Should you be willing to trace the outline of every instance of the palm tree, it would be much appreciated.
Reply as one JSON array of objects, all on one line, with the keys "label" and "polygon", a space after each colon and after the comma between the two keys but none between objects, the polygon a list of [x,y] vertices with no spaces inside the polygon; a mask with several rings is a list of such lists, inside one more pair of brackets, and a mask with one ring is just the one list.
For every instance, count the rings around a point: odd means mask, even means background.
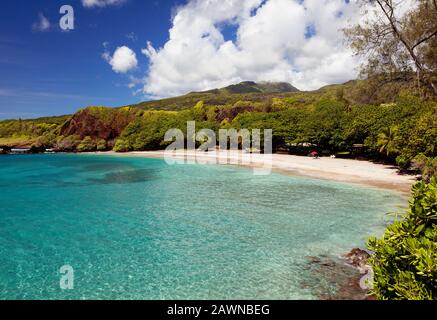
[{"label": "palm tree", "polygon": [[397,152],[398,152],[398,148],[397,148],[399,140],[399,128],[396,126],[392,126],[392,127],[384,129],[378,136],[377,145],[380,149],[380,153],[384,153],[389,157],[393,154]]}]

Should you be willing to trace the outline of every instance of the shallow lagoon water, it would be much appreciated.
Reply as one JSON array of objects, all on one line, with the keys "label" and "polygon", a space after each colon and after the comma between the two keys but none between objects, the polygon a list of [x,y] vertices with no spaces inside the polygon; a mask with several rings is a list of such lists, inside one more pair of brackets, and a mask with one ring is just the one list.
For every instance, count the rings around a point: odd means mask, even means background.
[{"label": "shallow lagoon water", "polygon": [[[406,202],[400,194],[376,188],[277,174],[254,176],[251,169],[228,166],[204,165],[184,165],[168,166],[162,159],[85,155],[0,156],[0,299],[316,299],[322,294],[335,294],[336,288],[313,274],[308,266],[308,256],[340,256],[355,247],[363,247],[368,236],[381,234],[390,219],[383,213],[397,210]],[[63,264],[74,267],[74,290],[60,290],[60,268]]]}]

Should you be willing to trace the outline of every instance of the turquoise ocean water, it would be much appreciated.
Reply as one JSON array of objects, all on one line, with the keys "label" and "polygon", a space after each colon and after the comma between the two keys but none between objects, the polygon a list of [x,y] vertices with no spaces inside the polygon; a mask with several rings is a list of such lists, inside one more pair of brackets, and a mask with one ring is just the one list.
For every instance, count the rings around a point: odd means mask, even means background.
[{"label": "turquoise ocean water", "polygon": [[[0,156],[0,299],[316,299],[321,292],[336,290],[308,270],[308,256],[339,256],[354,247],[363,247],[368,236],[381,234],[388,221],[384,213],[398,209],[405,201],[399,194],[374,188],[276,174],[255,177],[250,169],[210,165],[184,165],[170,166],[158,159],[85,155]],[[70,264],[74,270],[74,290],[60,290],[60,268]]]}]

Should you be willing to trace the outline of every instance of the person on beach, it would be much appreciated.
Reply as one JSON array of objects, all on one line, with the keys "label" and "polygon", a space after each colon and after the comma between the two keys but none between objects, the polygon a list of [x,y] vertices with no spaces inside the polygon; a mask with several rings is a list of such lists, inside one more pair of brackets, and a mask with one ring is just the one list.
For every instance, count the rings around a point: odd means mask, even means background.
[{"label": "person on beach", "polygon": [[309,154],[314,157],[312,158],[314,159],[319,159],[319,155],[317,151],[314,151]]}]

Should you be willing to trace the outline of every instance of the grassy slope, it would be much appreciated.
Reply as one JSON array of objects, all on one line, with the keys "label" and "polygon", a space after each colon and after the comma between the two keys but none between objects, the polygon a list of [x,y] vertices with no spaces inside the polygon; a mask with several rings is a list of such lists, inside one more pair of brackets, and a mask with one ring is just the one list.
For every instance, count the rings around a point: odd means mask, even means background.
[{"label": "grassy slope", "polygon": [[8,120],[0,121],[0,146],[30,146],[37,138],[45,133],[54,131],[67,121],[72,117],[68,115],[63,116],[45,117],[36,119],[20,120]]},{"label": "grassy slope", "polygon": [[[258,110],[264,106],[266,110],[273,105],[275,100],[281,99],[289,106],[308,106],[323,98],[343,99],[350,104],[366,104],[367,92],[360,89],[368,83],[364,81],[352,81],[340,85],[330,85],[315,91],[307,92],[300,92],[295,88],[282,83],[264,83],[258,84],[251,82],[245,82],[224,88],[201,92],[194,92],[183,96],[153,101],[149,101],[130,106],[131,109],[148,111],[150,110],[179,111],[191,109],[198,101],[203,101],[205,106],[222,106],[231,107],[241,100],[247,104],[254,103]],[[83,111],[83,109],[72,116],[49,117],[30,120],[10,120],[0,121],[0,145],[31,145],[37,137],[49,130],[60,129],[54,132],[59,135],[62,127]],[[118,111],[126,107],[122,107],[98,113],[97,118],[108,116],[116,120]],[[379,88],[383,100],[378,102],[387,102],[390,98],[383,88]],[[94,119],[88,119],[88,123],[92,123]]]},{"label": "grassy slope", "polygon": [[211,90],[203,92],[193,92],[183,96],[159,100],[143,102],[134,106],[146,110],[157,110],[176,111],[185,110],[193,107],[197,102],[202,101],[207,105],[226,105],[233,104],[240,101],[267,102],[274,98],[283,98],[291,96],[299,90],[286,83],[265,83],[243,82],[242,83],[229,86],[225,88]]},{"label": "grassy slope", "polygon": [[[183,96],[153,101],[144,102],[134,105],[128,107],[140,110],[151,110],[174,111],[188,110],[198,103],[199,101],[203,101],[206,106],[213,105],[217,106],[224,105],[230,106],[239,101],[254,102],[267,105],[271,104],[272,99],[277,98],[290,98],[296,95],[298,90],[290,85],[282,83],[264,83],[258,84],[251,82],[244,82],[239,84],[220,89],[212,90],[204,92],[194,92]],[[82,112],[85,109],[81,109],[74,115],[72,115],[25,120],[8,120],[0,121],[0,145],[19,146],[28,146],[35,142],[36,139],[50,127],[52,129],[57,125],[60,132],[65,124]],[[117,114],[117,110],[126,109],[126,106],[105,111],[102,107],[101,117],[111,116]],[[93,110],[91,108],[86,108],[85,110]],[[281,92],[283,91],[294,91],[292,92]]]}]

